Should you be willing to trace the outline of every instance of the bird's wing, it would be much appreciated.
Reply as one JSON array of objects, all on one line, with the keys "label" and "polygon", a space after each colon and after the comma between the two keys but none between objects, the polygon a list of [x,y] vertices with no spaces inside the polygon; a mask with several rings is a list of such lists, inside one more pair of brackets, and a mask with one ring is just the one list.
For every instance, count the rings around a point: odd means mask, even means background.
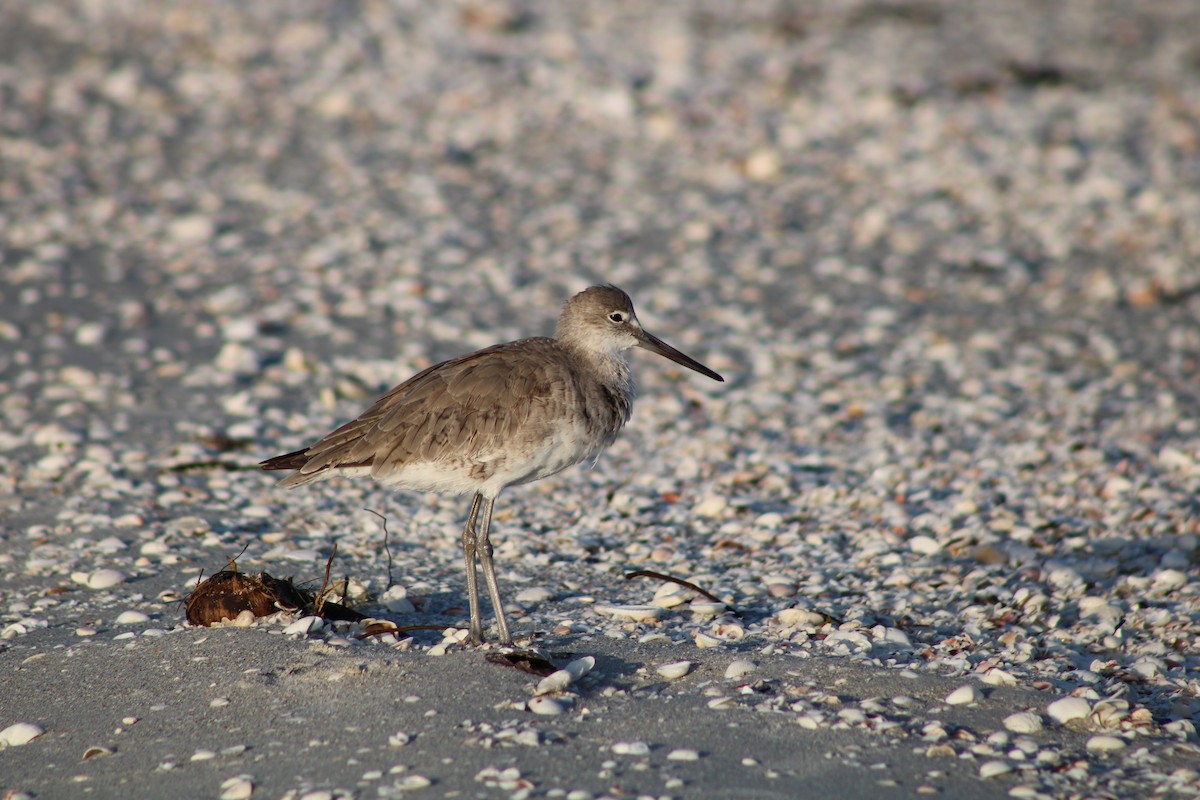
[{"label": "bird's wing", "polygon": [[386,393],[360,416],[338,428],[302,452],[303,463],[295,481],[332,469],[371,467],[373,472],[407,463],[448,461],[484,457],[501,449],[515,437],[539,427],[540,411],[568,389],[558,378],[552,339],[532,339],[495,346],[428,368]]}]

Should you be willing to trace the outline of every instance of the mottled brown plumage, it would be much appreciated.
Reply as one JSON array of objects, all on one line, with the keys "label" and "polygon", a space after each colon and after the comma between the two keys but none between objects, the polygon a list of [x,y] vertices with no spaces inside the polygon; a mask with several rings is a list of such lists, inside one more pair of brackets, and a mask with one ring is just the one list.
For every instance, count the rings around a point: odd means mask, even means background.
[{"label": "mottled brown plumage", "polygon": [[428,368],[388,392],[362,414],[307,448],[262,461],[263,470],[294,470],[280,485],[291,487],[338,475],[369,475],[384,484],[412,490],[475,495],[463,535],[473,642],[482,641],[475,559],[478,555],[496,614],[501,643],[511,643],[495,577],[489,533],[493,504],[501,489],[546,477],[595,455],[613,442],[630,416],[634,393],[623,351],[637,345],[720,381],[721,376],[642,330],[628,295],[614,286],[596,286],[577,294],[565,304],[554,338],[538,337],[493,346]]}]

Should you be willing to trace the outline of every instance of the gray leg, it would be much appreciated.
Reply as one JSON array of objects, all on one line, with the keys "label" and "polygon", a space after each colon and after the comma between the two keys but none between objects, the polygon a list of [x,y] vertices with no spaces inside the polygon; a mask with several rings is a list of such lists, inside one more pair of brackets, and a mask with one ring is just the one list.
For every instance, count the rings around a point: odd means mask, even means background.
[{"label": "gray leg", "polygon": [[466,569],[467,589],[470,614],[470,639],[473,644],[478,645],[483,643],[483,634],[479,604],[478,582],[476,569],[477,541],[477,521],[482,499],[481,494],[476,493],[462,535],[462,540]]},{"label": "gray leg", "polygon": [[492,557],[493,551],[489,536],[495,498],[489,498],[484,505],[482,521],[477,530],[476,550],[481,561],[486,582],[497,623],[500,645],[511,645],[513,641],[507,625]]}]

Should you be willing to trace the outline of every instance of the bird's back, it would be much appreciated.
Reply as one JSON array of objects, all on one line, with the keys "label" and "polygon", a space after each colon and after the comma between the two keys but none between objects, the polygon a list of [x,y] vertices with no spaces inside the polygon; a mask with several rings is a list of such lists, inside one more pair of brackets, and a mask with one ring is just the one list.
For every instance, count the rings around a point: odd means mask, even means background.
[{"label": "bird's back", "polygon": [[552,339],[539,337],[498,345],[428,368],[386,393],[359,417],[336,429],[311,447],[264,461],[264,468],[297,470],[280,483],[291,487],[334,475],[369,475],[384,483],[417,490],[451,493],[480,492],[493,497],[504,487],[543,478],[581,461],[611,443],[631,414],[632,396],[627,369],[619,370],[616,380]]}]

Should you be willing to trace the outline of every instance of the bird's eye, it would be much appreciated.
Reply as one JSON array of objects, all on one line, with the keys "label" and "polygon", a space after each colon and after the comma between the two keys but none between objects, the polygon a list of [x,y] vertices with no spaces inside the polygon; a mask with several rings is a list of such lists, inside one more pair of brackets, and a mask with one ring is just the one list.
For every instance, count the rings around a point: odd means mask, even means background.
[{"label": "bird's eye", "polygon": [[627,317],[625,313],[620,311],[612,311],[608,316],[609,320],[615,323],[622,323],[626,321]]}]

